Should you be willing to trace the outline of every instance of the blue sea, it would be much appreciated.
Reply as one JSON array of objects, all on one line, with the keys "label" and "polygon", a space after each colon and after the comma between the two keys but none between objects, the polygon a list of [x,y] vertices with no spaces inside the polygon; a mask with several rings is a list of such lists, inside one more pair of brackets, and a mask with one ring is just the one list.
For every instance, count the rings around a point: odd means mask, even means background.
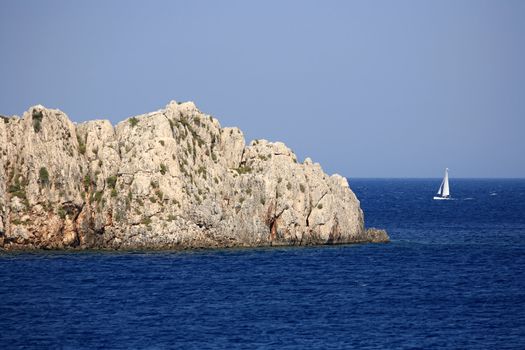
[{"label": "blue sea", "polygon": [[361,200],[367,225],[388,229],[392,241],[388,244],[166,252],[79,252],[0,253],[0,348],[129,349],[157,349],[170,348],[193,349],[339,349],[343,348],[382,349],[444,348],[455,349],[524,349],[525,343],[525,180],[498,179],[494,180],[451,179],[452,201],[431,200],[442,179],[396,179],[390,180],[350,179],[351,186]]}]

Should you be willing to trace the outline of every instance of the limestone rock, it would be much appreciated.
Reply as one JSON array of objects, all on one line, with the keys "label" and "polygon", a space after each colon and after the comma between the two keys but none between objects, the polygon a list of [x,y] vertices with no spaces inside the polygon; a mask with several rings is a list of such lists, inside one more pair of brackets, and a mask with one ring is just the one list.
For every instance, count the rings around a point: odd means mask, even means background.
[{"label": "limestone rock", "polygon": [[384,243],[389,242],[389,238],[387,233],[385,230],[381,229],[372,228],[368,228],[366,232],[367,237],[367,241],[375,243]]},{"label": "limestone rock", "polygon": [[2,118],[0,126],[0,245],[3,249],[54,248],[93,248],[138,249],[320,244],[388,241],[385,231],[365,230],[363,214],[358,201],[344,177],[338,175],[326,176],[320,165],[307,158],[303,164],[298,163],[295,155],[284,143],[254,140],[247,147],[242,132],[236,128],[222,128],[216,119],[199,111],[193,102],[179,103],[172,101],[164,109],[124,120],[113,127],[108,120],[96,120],[75,125],[63,112],[38,105],[31,108],[21,117]]}]

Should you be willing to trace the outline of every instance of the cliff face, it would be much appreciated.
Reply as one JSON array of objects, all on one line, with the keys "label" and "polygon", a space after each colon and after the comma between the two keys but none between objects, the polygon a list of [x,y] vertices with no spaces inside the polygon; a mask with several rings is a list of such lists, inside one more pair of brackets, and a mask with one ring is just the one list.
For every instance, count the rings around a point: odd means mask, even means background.
[{"label": "cliff face", "polygon": [[74,125],[63,112],[34,106],[21,117],[0,119],[0,248],[7,249],[43,248],[48,249],[75,248],[171,248],[290,245],[378,241],[388,241],[385,231],[365,230],[359,202],[344,178],[338,175],[327,176],[318,165],[307,159],[301,165],[291,150],[281,143],[257,140],[246,146],[242,132],[236,128],[222,128],[217,120],[201,112],[190,102],[179,104],[172,101],[165,109],[128,119],[113,127],[109,121],[100,120]]}]

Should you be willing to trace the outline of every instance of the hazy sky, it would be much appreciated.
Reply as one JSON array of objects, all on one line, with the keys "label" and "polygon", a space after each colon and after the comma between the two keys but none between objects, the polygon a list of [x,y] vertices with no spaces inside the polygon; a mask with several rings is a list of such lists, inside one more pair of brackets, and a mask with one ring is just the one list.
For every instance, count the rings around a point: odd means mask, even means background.
[{"label": "hazy sky", "polygon": [[302,159],[308,155],[330,173],[336,172],[351,177],[440,177],[445,166],[451,168],[451,177],[525,177],[525,1],[267,1],[0,1],[0,114],[20,115],[32,105],[39,104],[63,110],[75,121],[106,117],[115,123],[127,117],[163,108],[170,100],[193,100],[201,110],[218,118],[223,126],[239,126],[248,140],[259,138],[285,142]]}]

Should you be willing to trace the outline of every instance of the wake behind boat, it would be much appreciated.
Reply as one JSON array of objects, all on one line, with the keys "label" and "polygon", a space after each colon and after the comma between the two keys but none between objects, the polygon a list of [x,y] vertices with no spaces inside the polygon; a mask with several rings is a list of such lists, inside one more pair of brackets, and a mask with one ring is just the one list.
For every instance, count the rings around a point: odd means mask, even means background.
[{"label": "wake behind boat", "polygon": [[439,195],[432,198],[435,200],[446,200],[451,199],[450,194],[449,187],[448,172],[448,168],[446,168],[445,171],[445,175],[437,193]]}]

